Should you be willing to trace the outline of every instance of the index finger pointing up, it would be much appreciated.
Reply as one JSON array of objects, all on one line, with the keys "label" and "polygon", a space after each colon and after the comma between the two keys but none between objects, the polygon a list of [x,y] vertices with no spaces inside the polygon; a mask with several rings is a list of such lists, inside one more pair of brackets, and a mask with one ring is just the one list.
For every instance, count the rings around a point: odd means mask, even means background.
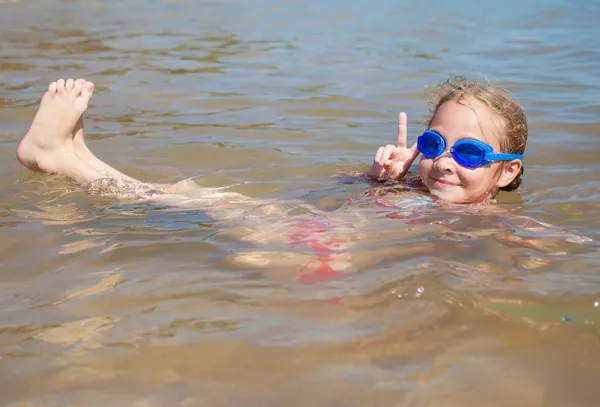
[{"label": "index finger pointing up", "polygon": [[397,144],[398,148],[406,148],[407,142],[407,117],[406,113],[402,112],[400,112],[398,116],[398,133]]}]

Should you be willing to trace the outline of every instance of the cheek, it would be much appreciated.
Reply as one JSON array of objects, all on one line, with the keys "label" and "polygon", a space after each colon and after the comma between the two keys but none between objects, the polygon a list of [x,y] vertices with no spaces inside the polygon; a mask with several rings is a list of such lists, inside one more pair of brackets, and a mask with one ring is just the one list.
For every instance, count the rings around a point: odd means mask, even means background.
[{"label": "cheek", "polygon": [[469,189],[474,190],[486,190],[490,188],[491,184],[493,184],[497,172],[496,168],[485,167],[479,168],[472,170],[461,167],[459,171],[457,171],[459,177],[464,186]]},{"label": "cheek", "polygon": [[421,155],[421,158],[419,162],[419,166],[420,174],[422,179],[426,178],[430,171],[432,164],[432,159],[428,159],[424,158]]}]

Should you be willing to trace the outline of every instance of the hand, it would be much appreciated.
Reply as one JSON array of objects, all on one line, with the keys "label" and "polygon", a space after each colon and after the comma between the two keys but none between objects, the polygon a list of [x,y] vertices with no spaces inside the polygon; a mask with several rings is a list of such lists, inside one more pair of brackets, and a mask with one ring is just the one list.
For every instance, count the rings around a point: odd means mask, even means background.
[{"label": "hand", "polygon": [[398,127],[397,146],[391,145],[383,146],[378,149],[372,168],[367,174],[372,178],[379,181],[383,181],[391,179],[399,180],[403,178],[414,161],[419,154],[416,143],[410,148],[406,148],[407,140],[407,115],[402,111],[398,117]]}]

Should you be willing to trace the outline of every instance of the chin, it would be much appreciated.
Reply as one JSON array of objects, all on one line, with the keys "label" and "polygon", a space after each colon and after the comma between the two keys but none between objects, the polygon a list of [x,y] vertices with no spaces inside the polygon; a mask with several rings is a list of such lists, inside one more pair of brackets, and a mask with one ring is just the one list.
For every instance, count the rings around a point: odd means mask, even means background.
[{"label": "chin", "polygon": [[465,199],[461,194],[457,194],[457,191],[452,188],[446,188],[442,189],[434,188],[429,188],[430,194],[446,202],[451,203],[465,203]]}]

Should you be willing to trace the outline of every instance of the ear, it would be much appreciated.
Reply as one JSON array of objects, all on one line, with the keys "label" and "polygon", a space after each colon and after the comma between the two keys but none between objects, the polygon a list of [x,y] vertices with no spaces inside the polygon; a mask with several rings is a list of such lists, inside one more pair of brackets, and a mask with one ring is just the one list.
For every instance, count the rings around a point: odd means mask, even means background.
[{"label": "ear", "polygon": [[499,178],[497,182],[497,187],[502,188],[508,185],[517,177],[521,170],[522,166],[522,162],[516,158],[515,160],[504,162]]}]

